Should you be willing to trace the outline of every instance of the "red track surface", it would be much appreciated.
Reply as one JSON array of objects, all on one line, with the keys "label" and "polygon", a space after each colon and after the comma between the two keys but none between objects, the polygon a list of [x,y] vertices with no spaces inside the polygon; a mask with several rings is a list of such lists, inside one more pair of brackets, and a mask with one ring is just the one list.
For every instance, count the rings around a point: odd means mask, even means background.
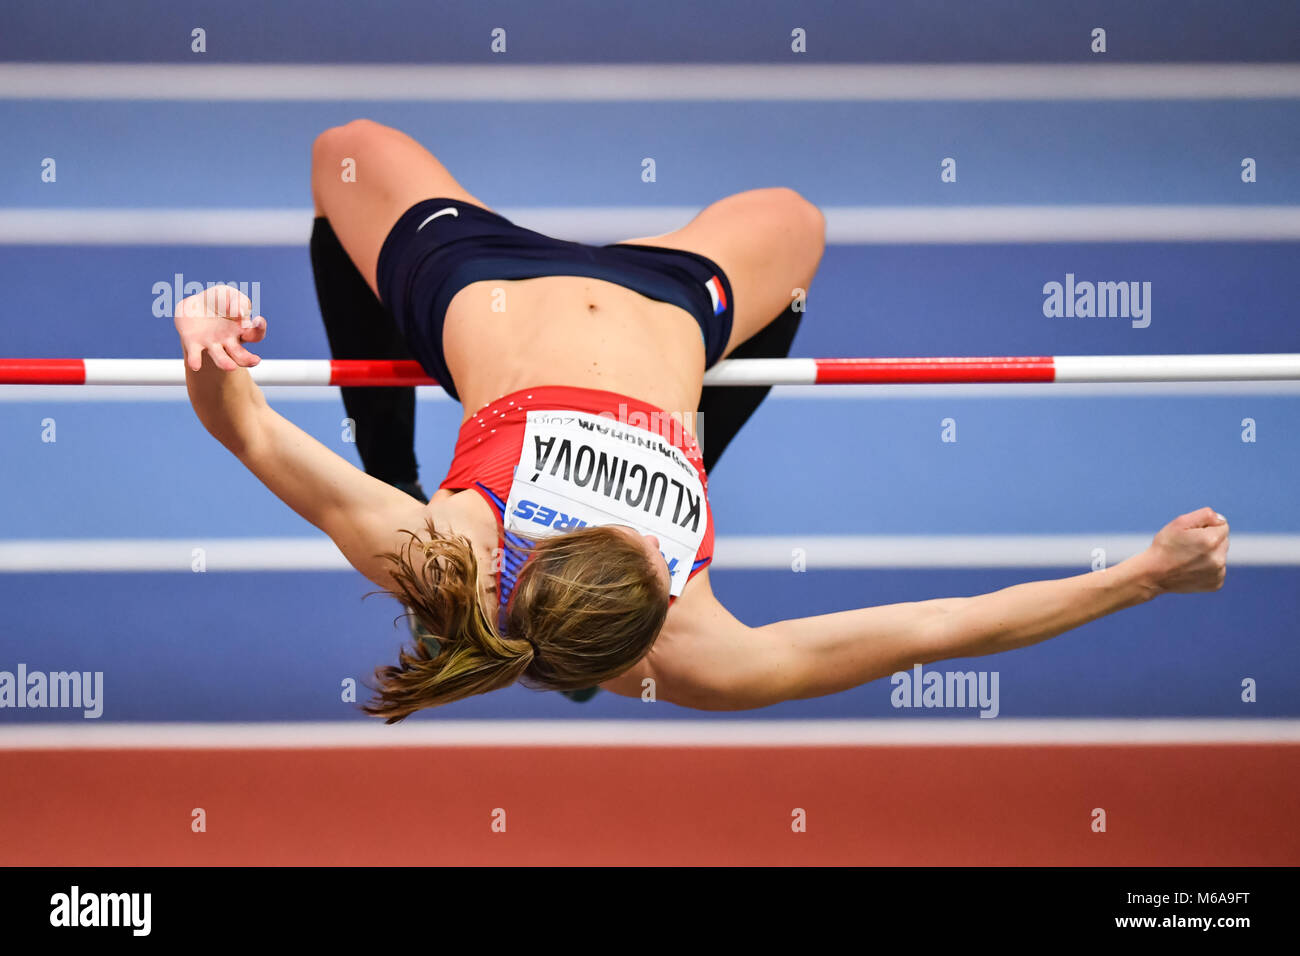
[{"label": "red track surface", "polygon": [[[1294,800],[1300,789],[1300,745],[1262,745],[738,748],[587,747],[0,752],[0,865],[199,865],[692,864],[1295,865],[1300,862],[1300,828],[1295,825]],[[207,833],[191,833],[191,810],[206,810]],[[1095,806],[1107,810],[1107,833],[1090,831]],[[807,811],[807,833],[791,832],[792,809]],[[493,808],[506,810],[506,833],[491,832]]]}]

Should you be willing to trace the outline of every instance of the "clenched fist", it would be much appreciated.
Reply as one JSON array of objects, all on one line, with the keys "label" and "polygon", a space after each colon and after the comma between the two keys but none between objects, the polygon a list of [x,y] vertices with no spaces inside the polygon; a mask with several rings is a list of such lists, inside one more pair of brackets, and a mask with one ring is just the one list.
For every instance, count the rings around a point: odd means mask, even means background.
[{"label": "clenched fist", "polygon": [[1226,559],[1229,543],[1229,528],[1226,518],[1207,507],[1174,519],[1158,533],[1145,554],[1154,582],[1161,591],[1182,593],[1216,591],[1222,587],[1226,573]]},{"label": "clenched fist", "polygon": [[259,342],[265,337],[267,324],[262,316],[250,316],[251,302],[248,296],[231,286],[219,285],[185,298],[175,308],[175,322],[188,368],[196,372],[201,370],[204,351],[208,353],[217,367],[225,371],[231,371],[239,367],[251,367],[260,363],[260,357],[244,349],[243,342]]}]

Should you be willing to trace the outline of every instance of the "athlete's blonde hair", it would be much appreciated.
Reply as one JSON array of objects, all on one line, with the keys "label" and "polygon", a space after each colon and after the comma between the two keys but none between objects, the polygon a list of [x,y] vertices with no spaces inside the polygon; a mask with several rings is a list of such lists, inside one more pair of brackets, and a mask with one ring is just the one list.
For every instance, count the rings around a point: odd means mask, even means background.
[{"label": "athlete's blonde hair", "polygon": [[395,585],[389,592],[409,608],[437,642],[417,641],[411,649],[401,648],[398,664],[378,668],[376,697],[362,709],[393,724],[417,711],[522,682],[537,689],[577,690],[594,686],[627,671],[649,651],[662,626],[668,610],[668,591],[640,542],[610,526],[573,530],[531,542],[506,610],[504,634],[498,626],[496,615],[485,611],[479,590],[479,566],[472,545],[465,537],[440,533],[427,518],[424,537],[404,529],[409,538],[400,551],[386,553]]}]

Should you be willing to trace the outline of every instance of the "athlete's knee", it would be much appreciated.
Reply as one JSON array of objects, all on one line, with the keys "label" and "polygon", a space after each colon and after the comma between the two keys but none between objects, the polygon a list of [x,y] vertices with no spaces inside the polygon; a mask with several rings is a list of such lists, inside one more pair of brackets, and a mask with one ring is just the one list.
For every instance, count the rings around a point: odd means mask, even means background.
[{"label": "athlete's knee", "polygon": [[784,228],[792,231],[797,237],[797,245],[802,249],[806,249],[818,260],[824,250],[826,224],[824,215],[818,207],[793,188],[781,186],[755,190],[760,201],[772,209]]},{"label": "athlete's knee", "polygon": [[329,128],[320,133],[313,142],[311,166],[311,186],[315,206],[318,215],[328,212],[328,200],[333,184],[343,181],[343,171],[350,166],[355,167],[361,155],[386,132],[390,132],[389,128],[368,119],[356,119],[347,123]]},{"label": "athlete's knee", "polygon": [[313,178],[318,177],[326,163],[336,167],[343,152],[344,126],[336,126],[327,129],[317,135],[313,142],[312,149],[312,164]]},{"label": "athlete's knee", "polygon": [[332,160],[336,162],[338,156],[357,151],[368,141],[391,131],[389,127],[369,119],[358,118],[341,125],[328,128],[318,135],[313,144],[313,166]]},{"label": "athlete's knee", "polygon": [[820,208],[793,189],[784,188],[785,200],[789,205],[791,220],[803,235],[809,248],[815,251],[816,256],[819,260],[825,245],[826,219]]},{"label": "athlete's knee", "polygon": [[825,249],[826,231],[826,221],[824,215],[818,207],[794,189],[787,187],[776,187],[769,190],[769,200],[776,205],[781,228],[789,238],[787,247],[790,255],[787,263],[799,277],[801,284],[806,285],[816,272]]}]

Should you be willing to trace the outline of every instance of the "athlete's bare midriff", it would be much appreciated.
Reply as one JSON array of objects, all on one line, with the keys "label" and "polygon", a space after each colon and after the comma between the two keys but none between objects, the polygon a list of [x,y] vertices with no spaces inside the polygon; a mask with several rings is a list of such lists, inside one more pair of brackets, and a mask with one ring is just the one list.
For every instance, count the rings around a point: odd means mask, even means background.
[{"label": "athlete's bare midriff", "polygon": [[674,305],[650,299],[630,289],[602,280],[568,276],[552,276],[521,280],[487,280],[473,283],[458,292],[448,307],[443,335],[445,357],[463,402],[465,421],[483,406],[509,392],[547,384],[606,390],[636,398],[670,412],[694,412],[698,407],[706,356],[698,324],[688,312]]}]

